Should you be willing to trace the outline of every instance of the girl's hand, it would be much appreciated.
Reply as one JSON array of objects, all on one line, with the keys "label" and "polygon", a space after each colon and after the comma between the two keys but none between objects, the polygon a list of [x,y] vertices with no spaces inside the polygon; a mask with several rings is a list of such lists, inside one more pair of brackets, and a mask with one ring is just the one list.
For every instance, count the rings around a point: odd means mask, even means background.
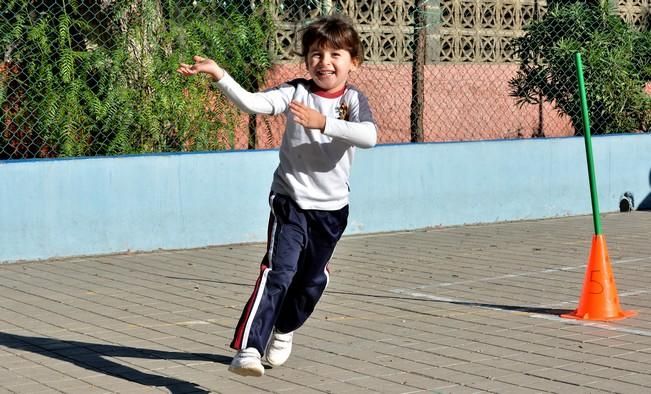
[{"label": "girl's hand", "polygon": [[326,123],[326,119],[324,115],[317,111],[296,101],[292,101],[289,105],[290,111],[294,116],[294,120],[299,124],[306,128],[317,129],[323,132]]},{"label": "girl's hand", "polygon": [[185,76],[190,76],[195,75],[199,73],[205,73],[210,75],[214,80],[219,81],[224,75],[224,70],[219,66],[211,59],[205,58],[198,56],[194,56],[193,60],[195,63],[191,65],[189,64],[181,63],[176,71]]}]

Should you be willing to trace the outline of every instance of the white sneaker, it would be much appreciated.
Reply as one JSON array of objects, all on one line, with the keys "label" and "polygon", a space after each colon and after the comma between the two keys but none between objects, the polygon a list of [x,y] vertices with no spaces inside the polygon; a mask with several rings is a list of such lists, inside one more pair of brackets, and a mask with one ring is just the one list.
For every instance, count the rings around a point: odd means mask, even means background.
[{"label": "white sneaker", "polygon": [[257,349],[253,348],[248,348],[238,351],[233,358],[228,370],[239,375],[246,376],[254,376],[258,377],[264,375],[264,368],[261,362],[261,356]]},{"label": "white sneaker", "polygon": [[266,349],[265,354],[266,361],[273,367],[280,366],[286,362],[290,355],[292,347],[293,332],[283,334],[278,332],[274,329]]}]

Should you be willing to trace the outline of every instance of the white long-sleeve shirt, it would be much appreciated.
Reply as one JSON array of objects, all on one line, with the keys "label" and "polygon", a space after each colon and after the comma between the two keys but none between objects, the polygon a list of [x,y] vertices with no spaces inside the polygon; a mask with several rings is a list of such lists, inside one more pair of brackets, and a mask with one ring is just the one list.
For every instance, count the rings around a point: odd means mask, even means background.
[{"label": "white long-sleeve shirt", "polygon": [[[348,85],[339,93],[331,94],[321,91],[310,80],[296,79],[262,92],[250,93],[243,88],[226,73],[215,85],[242,110],[248,113],[275,115],[285,113],[287,117],[286,126],[279,152],[280,160],[279,165],[274,174],[271,190],[291,197],[302,209],[337,210],[347,205],[349,196],[349,178],[355,147],[368,148],[375,146],[377,131],[367,99],[357,88]],[[289,108],[290,101],[298,101],[318,111],[326,117],[326,124],[323,133],[317,129],[307,129],[295,122]]]}]

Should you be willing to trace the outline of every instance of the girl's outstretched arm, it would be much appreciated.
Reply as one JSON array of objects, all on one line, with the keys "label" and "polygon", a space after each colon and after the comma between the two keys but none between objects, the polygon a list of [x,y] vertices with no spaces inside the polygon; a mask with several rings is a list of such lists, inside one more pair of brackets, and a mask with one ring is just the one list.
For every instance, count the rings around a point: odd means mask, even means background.
[{"label": "girl's outstretched arm", "polygon": [[255,114],[270,114],[274,113],[274,107],[263,93],[253,93],[249,92],[243,88],[227,74],[225,70],[218,65],[211,59],[198,56],[193,57],[194,64],[190,64],[180,63],[176,71],[185,76],[192,76],[200,73],[204,73],[210,76],[214,81],[214,86],[218,88],[240,109],[248,113]]},{"label": "girl's outstretched arm", "polygon": [[212,77],[216,81],[222,79],[225,73],[224,70],[211,59],[198,56],[193,57],[194,64],[190,65],[191,64],[180,63],[179,67],[176,71],[185,76],[190,76],[195,75],[199,73],[203,73],[207,74]]}]

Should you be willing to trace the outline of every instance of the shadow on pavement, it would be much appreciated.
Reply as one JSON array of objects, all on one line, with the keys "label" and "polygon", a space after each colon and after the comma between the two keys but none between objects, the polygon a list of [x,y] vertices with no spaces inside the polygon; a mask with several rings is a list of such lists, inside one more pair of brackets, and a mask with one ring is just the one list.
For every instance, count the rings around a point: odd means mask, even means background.
[{"label": "shadow on pavement", "polygon": [[450,300],[444,298],[438,299],[414,297],[394,296],[368,294],[347,292],[331,291],[327,291],[328,293],[333,294],[367,297],[389,299],[395,299],[415,301],[425,302],[432,303],[430,302],[441,303],[459,305],[471,307],[476,307],[509,311],[554,315],[559,315],[569,313],[574,311],[574,309],[560,309],[529,306],[508,305],[484,303],[468,301]]},{"label": "shadow on pavement", "polygon": [[148,386],[166,387],[171,393],[210,393],[193,383],[170,377],[146,373],[125,365],[110,360],[105,357],[123,357],[144,359],[209,361],[225,364],[229,364],[232,358],[224,356],[210,354],[164,351],[140,348],[64,340],[53,338],[26,336],[0,332],[0,344],[9,348],[32,352],[48,357],[72,363],[80,367],[100,373],[124,379],[136,383]]},{"label": "shadow on pavement", "polygon": [[[326,294],[334,294],[375,298],[388,299],[395,299],[416,301],[425,302],[433,302],[484,308],[528,313],[532,313],[552,315],[558,315],[570,313],[575,309],[560,309],[531,306],[508,305],[484,303],[468,301],[450,300],[443,298],[439,299],[422,297],[414,297],[394,296],[383,294],[368,294],[353,292],[346,292],[326,290]],[[227,282],[209,279],[182,277],[177,277],[165,276],[169,279],[199,281],[240,286],[250,286],[242,283]]]}]

